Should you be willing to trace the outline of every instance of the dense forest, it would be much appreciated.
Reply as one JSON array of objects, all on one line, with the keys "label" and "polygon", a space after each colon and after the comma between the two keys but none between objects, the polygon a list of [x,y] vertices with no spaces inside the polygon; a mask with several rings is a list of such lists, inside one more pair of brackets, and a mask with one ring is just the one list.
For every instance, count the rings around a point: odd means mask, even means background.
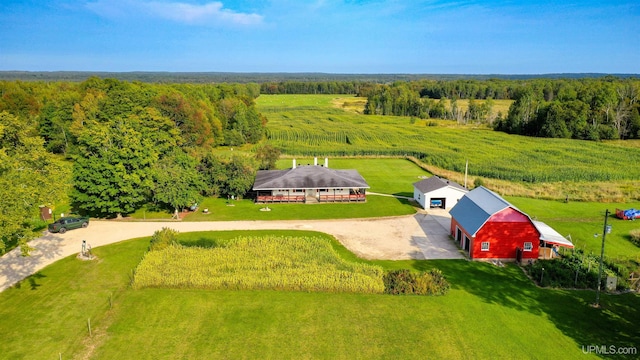
[{"label": "dense forest", "polygon": [[260,93],[256,84],[230,85],[150,84],[92,77],[80,83],[56,82],[0,82],[0,190],[3,200],[0,206],[0,254],[6,244],[25,244],[33,227],[27,220],[37,218],[38,205],[50,205],[68,197],[76,212],[97,217],[109,217],[126,215],[151,202],[168,209],[180,209],[191,205],[205,195],[243,195],[250,189],[256,168],[271,166],[278,151],[265,146],[257,150],[258,158],[238,154],[228,157],[219,157],[211,151],[219,145],[233,146],[258,143],[264,136],[266,119],[256,111],[254,100]]},{"label": "dense forest", "polygon": [[[460,99],[470,99],[469,105],[465,119],[472,119],[478,122],[489,122],[497,130],[515,134],[544,137],[596,140],[640,138],[640,80],[632,78],[623,79],[612,77],[605,77],[598,79],[560,79],[505,80],[493,79],[484,81],[468,80],[398,82],[387,85],[375,84],[361,87],[358,95],[367,97],[365,114],[390,115],[456,119],[456,102]],[[485,116],[492,101],[499,99],[515,100],[507,113],[490,120]],[[447,108],[445,99],[451,101],[451,106]],[[473,100],[485,100],[480,103]]]}]

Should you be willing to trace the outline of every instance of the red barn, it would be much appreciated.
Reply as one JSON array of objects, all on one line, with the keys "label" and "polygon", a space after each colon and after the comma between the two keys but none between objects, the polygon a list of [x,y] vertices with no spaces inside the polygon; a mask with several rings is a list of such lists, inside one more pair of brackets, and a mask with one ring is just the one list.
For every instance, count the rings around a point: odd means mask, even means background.
[{"label": "red barn", "polygon": [[498,195],[481,186],[466,194],[451,210],[451,234],[459,243],[461,248],[467,251],[470,259],[477,260],[488,259],[508,261],[519,260],[533,260],[538,259],[540,242],[542,235],[529,216],[515,207]]}]

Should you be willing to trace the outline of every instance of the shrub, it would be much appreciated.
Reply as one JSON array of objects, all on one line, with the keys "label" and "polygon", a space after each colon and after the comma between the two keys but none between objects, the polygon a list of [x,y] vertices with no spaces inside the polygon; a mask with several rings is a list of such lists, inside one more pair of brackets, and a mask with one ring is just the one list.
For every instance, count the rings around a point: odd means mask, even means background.
[{"label": "shrub", "polygon": [[164,227],[162,229],[155,232],[151,237],[149,251],[155,251],[164,249],[170,246],[170,245],[177,244],[177,238],[179,231]]},{"label": "shrub", "polygon": [[[526,265],[526,269],[529,275],[538,285],[546,287],[596,289],[598,285],[599,257],[592,254],[588,255],[578,250],[570,253],[560,258],[549,260],[540,260],[533,264]],[[605,260],[603,265],[603,271],[602,286],[604,287],[607,276],[614,276],[618,277],[618,288],[623,289],[628,287],[628,283],[625,278],[628,278],[628,270],[621,266]]]},{"label": "shrub", "polygon": [[450,287],[444,276],[440,270],[436,269],[426,272],[415,273],[405,269],[393,270],[386,273],[383,279],[385,287],[385,293],[395,295],[404,294],[427,295],[443,295],[447,293]]},{"label": "shrub", "polygon": [[482,178],[478,177],[476,179],[475,177],[474,183],[474,187],[476,188],[482,186],[484,186],[484,182]]}]

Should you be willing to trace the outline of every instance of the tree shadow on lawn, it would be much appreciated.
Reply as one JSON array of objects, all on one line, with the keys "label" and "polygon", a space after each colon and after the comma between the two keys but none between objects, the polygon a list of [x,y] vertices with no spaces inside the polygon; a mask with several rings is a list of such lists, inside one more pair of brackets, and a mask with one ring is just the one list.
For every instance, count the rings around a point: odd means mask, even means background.
[{"label": "tree shadow on lawn", "polygon": [[466,260],[435,260],[415,262],[414,267],[419,270],[425,271],[434,267],[440,269],[450,283],[452,288],[465,291],[480,298],[487,303],[500,305],[523,311],[540,314],[541,310],[537,301],[537,289],[523,273],[519,267],[509,264],[503,267],[483,262],[475,262]]},{"label": "tree shadow on lawn", "polygon": [[[581,350],[590,346],[615,346],[619,347],[640,346],[640,333],[636,325],[640,322],[640,296],[633,294],[614,295],[604,294],[601,299],[602,308],[595,308],[591,305],[595,300],[595,292],[586,290],[566,290],[539,288],[524,274],[521,268],[513,264],[507,264],[504,268],[487,263],[464,260],[434,260],[432,261],[416,261],[414,265],[416,269],[424,271],[435,267],[441,270],[453,288],[467,292],[490,304],[495,304],[538,315],[546,314],[559,330],[576,341]],[[628,355],[614,354],[612,357],[629,358]],[[613,354],[607,354],[608,359]]]},{"label": "tree shadow on lawn", "polygon": [[23,280],[28,278],[28,281],[32,290],[36,290],[39,286],[37,280],[46,276],[36,272],[37,267],[42,259],[49,260],[59,258],[62,251],[62,247],[63,237],[57,234],[47,233],[39,238],[28,243],[33,249],[28,256],[21,256],[20,249],[16,248],[3,256],[0,260],[0,278],[3,279],[0,283],[0,289],[4,289],[13,286],[20,287]]},{"label": "tree shadow on lawn", "polygon": [[[538,301],[542,309],[554,323],[564,334],[574,339],[583,352],[590,346],[606,346],[608,351],[610,346],[621,347],[640,347],[640,332],[636,326],[640,321],[638,309],[640,305],[640,296],[633,294],[612,295],[604,294],[601,298],[599,309],[592,306],[596,295],[594,291],[580,290],[565,290],[541,289]],[[607,354],[606,358],[630,358],[628,354]]]}]

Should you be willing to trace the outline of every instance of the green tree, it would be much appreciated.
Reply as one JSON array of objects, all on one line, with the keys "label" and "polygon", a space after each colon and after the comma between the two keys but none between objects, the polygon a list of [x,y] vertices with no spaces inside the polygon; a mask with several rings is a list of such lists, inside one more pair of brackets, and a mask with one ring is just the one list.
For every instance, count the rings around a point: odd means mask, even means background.
[{"label": "green tree", "polygon": [[224,163],[221,157],[217,156],[211,152],[202,157],[198,166],[198,170],[204,183],[204,187],[203,194],[206,196],[221,196],[221,191],[220,186],[226,182],[227,177],[224,170]]},{"label": "green tree", "polygon": [[202,180],[202,176],[197,169],[198,161],[180,149],[176,148],[166,156],[161,159],[154,165],[153,170],[154,179],[153,194],[154,200],[169,206],[178,211],[199,202],[201,198],[201,193],[204,189],[204,183]]},{"label": "green tree", "polygon": [[101,217],[119,216],[131,213],[148,200],[150,190],[152,186],[151,167],[158,157],[155,145],[149,138],[145,138],[129,121],[119,118],[114,120],[113,124],[90,121],[84,127],[78,139],[83,156],[78,156],[75,162],[73,171],[74,189],[72,196],[73,205],[82,212]]},{"label": "green tree", "polygon": [[40,134],[45,140],[46,149],[54,153],[67,155],[67,153],[71,151],[75,144],[75,138],[71,132],[70,127],[73,122],[73,117],[74,105],[79,102],[81,98],[78,92],[61,86],[59,87],[60,93],[53,99],[49,99],[43,107],[40,117],[38,126]]},{"label": "green tree", "polygon": [[0,117],[0,200],[0,254],[17,245],[21,247],[24,256],[28,254],[29,248],[26,243],[35,237],[34,226],[34,221],[38,219],[39,205],[50,205],[65,197],[68,189],[68,181],[70,172],[67,165],[56,158],[45,150],[43,140],[39,137],[32,134],[36,131],[25,125],[24,121],[6,112],[1,112]]},{"label": "green tree", "polygon": [[258,161],[260,170],[264,170],[275,169],[277,160],[279,159],[281,153],[280,149],[268,144],[259,147],[256,152],[256,160]]},{"label": "green tree", "polygon": [[540,116],[542,117],[539,135],[543,137],[558,138],[570,138],[572,134],[568,128],[566,123],[564,106],[558,101],[554,101]]},{"label": "green tree", "polygon": [[240,155],[233,155],[230,161],[226,164],[225,169],[227,176],[227,182],[223,188],[223,194],[241,197],[245,195],[251,188],[255,179],[256,171],[255,161],[251,158]]},{"label": "green tree", "polygon": [[250,190],[255,179],[256,170],[256,160],[246,156],[234,154],[231,158],[227,159],[211,154],[207,154],[202,160],[200,166],[200,170],[206,185],[205,193],[210,195],[242,197]]}]

